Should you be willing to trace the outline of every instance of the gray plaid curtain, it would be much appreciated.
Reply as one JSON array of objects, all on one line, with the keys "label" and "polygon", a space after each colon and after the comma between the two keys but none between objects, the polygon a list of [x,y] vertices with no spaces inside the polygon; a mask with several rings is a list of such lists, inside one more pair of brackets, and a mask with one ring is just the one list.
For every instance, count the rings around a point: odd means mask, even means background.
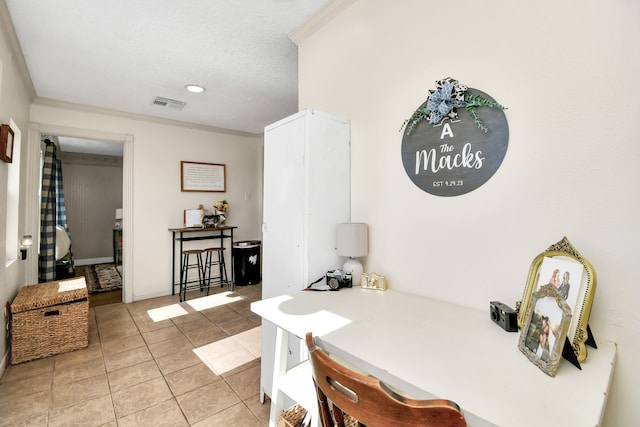
[{"label": "gray plaid curtain", "polygon": [[41,196],[40,254],[39,259],[39,282],[49,282],[55,280],[56,266],[55,252],[56,236],[57,205],[56,192],[57,169],[56,160],[56,147],[54,143],[45,139],[45,152],[43,166]]},{"label": "gray plaid curtain", "polygon": [[[63,186],[61,161],[57,159],[57,149],[54,143],[46,138],[45,143],[45,152],[43,165],[41,211],[41,229],[39,271],[39,282],[48,282],[56,279],[56,259],[55,255],[56,239],[56,225],[60,225],[69,234],[67,223]],[[71,245],[69,249],[71,271],[75,270]]]}]

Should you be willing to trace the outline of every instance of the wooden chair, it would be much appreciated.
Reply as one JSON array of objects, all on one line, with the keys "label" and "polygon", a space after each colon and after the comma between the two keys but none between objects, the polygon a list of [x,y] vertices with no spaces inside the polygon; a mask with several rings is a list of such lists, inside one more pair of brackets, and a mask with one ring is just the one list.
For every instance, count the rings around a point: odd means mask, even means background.
[{"label": "wooden chair", "polygon": [[426,400],[418,400],[400,396],[379,380],[353,371],[338,363],[320,348],[316,346],[312,334],[308,332],[306,339],[312,371],[317,393],[320,424],[324,427],[349,427],[353,426],[382,427],[418,426],[429,427],[463,427],[467,424],[458,405],[452,401],[440,399]]}]

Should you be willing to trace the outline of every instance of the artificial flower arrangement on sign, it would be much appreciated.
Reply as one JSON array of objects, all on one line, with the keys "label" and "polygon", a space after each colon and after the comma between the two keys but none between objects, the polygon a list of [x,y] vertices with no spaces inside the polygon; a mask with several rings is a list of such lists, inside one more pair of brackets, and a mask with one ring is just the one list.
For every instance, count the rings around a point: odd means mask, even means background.
[{"label": "artificial flower arrangement on sign", "polygon": [[446,118],[453,120],[458,118],[457,108],[465,108],[480,130],[486,133],[488,129],[480,119],[477,113],[477,107],[491,107],[505,109],[504,107],[495,101],[487,99],[480,95],[474,94],[469,94],[467,86],[461,84],[453,78],[448,77],[441,80],[436,80],[436,90],[429,90],[429,95],[426,102],[418,109],[414,112],[410,118],[405,120],[402,125],[401,130],[406,127],[407,135],[410,135],[414,128],[422,121],[427,120],[430,124],[435,125],[440,123]]},{"label": "artificial flower arrangement on sign", "polygon": [[202,222],[204,227],[218,227],[224,225],[229,207],[228,203],[226,199],[217,202],[213,204],[213,211],[204,211]]}]

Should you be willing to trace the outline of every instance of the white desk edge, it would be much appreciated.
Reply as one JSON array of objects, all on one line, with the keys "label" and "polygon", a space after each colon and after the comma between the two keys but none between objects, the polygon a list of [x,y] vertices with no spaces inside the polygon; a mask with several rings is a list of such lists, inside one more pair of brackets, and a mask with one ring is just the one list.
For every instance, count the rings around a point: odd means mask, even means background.
[{"label": "white desk edge", "polygon": [[276,326],[301,338],[308,332],[313,332],[328,350],[344,360],[417,398],[439,397],[453,400],[461,406],[470,425],[533,426],[600,425],[615,362],[616,344],[608,341],[598,341],[598,350],[589,348],[589,354],[580,371],[563,359],[555,378],[549,377],[532,364],[518,349],[518,333],[507,333],[491,322],[488,307],[486,312],[391,290],[382,292],[355,288],[334,292],[304,292],[276,297],[252,303],[251,310]]}]

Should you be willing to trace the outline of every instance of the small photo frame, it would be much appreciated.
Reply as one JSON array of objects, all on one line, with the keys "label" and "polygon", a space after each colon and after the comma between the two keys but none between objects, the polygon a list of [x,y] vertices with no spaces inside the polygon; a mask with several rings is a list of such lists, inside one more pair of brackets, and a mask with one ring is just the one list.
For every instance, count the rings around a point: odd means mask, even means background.
[{"label": "small photo frame", "polygon": [[548,248],[534,259],[531,265],[524,292],[518,311],[518,327],[524,328],[525,318],[532,301],[533,294],[548,284],[552,285],[567,304],[572,315],[571,321],[567,335],[578,362],[584,361],[587,356],[586,342],[589,337],[588,324],[597,282],[595,271],[593,267],[573,246],[565,236],[563,239]]},{"label": "small photo frame", "polygon": [[533,295],[526,314],[519,341],[519,350],[533,363],[549,376],[554,377],[557,372],[572,316],[570,308],[556,287],[551,284],[544,284]]},{"label": "small photo frame", "polygon": [[2,124],[0,128],[0,159],[7,163],[12,163],[14,142],[14,133],[10,126],[6,124]]}]

